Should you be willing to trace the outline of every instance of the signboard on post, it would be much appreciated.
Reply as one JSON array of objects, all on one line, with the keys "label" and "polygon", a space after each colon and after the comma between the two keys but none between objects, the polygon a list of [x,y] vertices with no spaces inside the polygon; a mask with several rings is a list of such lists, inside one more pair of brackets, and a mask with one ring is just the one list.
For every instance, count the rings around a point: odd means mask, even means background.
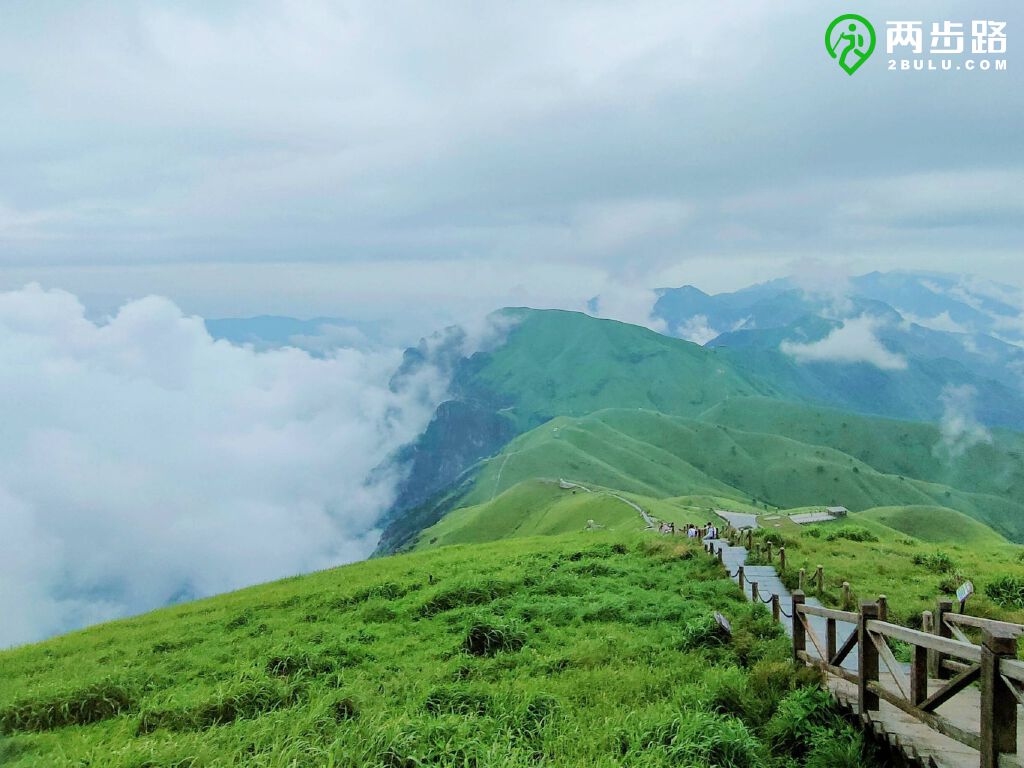
[{"label": "signboard on post", "polygon": [[960,612],[963,612],[966,601],[975,591],[973,583],[971,581],[967,581],[957,589],[956,596],[960,605]]}]

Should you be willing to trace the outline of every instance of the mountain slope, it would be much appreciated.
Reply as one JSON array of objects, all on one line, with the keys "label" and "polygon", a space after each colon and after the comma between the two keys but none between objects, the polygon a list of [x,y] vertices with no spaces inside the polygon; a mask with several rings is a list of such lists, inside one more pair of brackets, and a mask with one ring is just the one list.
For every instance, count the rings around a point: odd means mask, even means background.
[{"label": "mountain slope", "polygon": [[[384,520],[387,526],[379,550],[388,552],[407,543],[413,534],[437,521],[449,496],[476,463],[497,453],[512,437],[560,415],[579,416],[607,407],[637,407],[693,417],[724,399],[737,396],[783,396],[779,391],[753,374],[739,373],[713,351],[639,327],[566,311],[514,309],[497,314],[497,321],[512,326],[502,344],[447,365],[452,365],[452,399],[440,407],[425,434],[396,457],[410,468],[396,501]],[[424,360],[427,353],[416,351],[408,357],[413,365]]]},{"label": "mountain slope", "polygon": [[[696,556],[684,543],[599,532],[442,549],[381,559],[270,584],[97,627],[0,654],[0,760],[6,768],[186,766],[385,768],[420,766],[641,766],[717,765],[725,753],[734,765],[802,764],[765,733],[802,733],[799,722],[775,715],[815,701],[816,744],[859,745],[859,737],[810,690],[793,690],[816,682],[789,664],[790,645],[764,608],[750,606],[711,558]],[[729,617],[734,636],[724,639],[715,635],[714,611]],[[732,701],[728,714],[717,713],[716,701]]]},{"label": "mountain slope", "polygon": [[854,511],[882,506],[905,505],[946,506],[986,523],[1015,541],[1024,541],[1024,504],[985,493],[967,491],[927,480],[881,472],[854,457],[834,449],[784,437],[635,409],[610,409],[579,418],[558,418],[515,439],[498,455],[484,462],[473,478],[448,499],[439,512],[487,503],[516,484],[534,478],[563,479],[661,499],[697,493],[782,508],[829,504],[842,505]]}]

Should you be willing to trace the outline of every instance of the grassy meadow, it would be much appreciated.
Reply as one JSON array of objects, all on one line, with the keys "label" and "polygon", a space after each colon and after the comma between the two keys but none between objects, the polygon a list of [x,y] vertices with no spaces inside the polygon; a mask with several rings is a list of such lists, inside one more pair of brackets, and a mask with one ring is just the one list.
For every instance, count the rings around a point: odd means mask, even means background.
[{"label": "grassy meadow", "polygon": [[[801,527],[785,519],[760,518],[764,528],[755,532],[755,542],[773,541],[773,562],[778,563],[778,547],[786,546],[787,570],[783,577],[789,587],[796,588],[799,568],[806,568],[808,578],[807,592],[813,592],[810,579],[819,564],[824,567],[825,589],[821,597],[825,603],[842,608],[842,582],[849,581],[853,603],[886,595],[891,617],[909,626],[920,627],[922,611],[933,610],[939,597],[954,599],[956,589],[966,580],[972,580],[978,592],[967,601],[967,613],[1024,624],[1024,600],[1001,589],[995,598],[989,592],[993,584],[1019,584],[1024,590],[1024,547],[1010,543],[984,525],[953,510],[939,507],[908,506],[876,508],[848,515],[845,519]],[[764,555],[756,550],[748,562],[764,563]]]},{"label": "grassy meadow", "polygon": [[[873,765],[859,734],[838,717],[812,674],[789,663],[789,645],[764,609],[747,604],[713,561],[688,544],[655,536],[605,530],[436,549],[369,561],[173,607],[0,653],[0,763],[11,768],[64,766],[117,768],[223,766],[334,766],[404,768],[420,766],[816,766]],[[712,617],[717,610],[730,619],[733,634],[726,636]]]}]

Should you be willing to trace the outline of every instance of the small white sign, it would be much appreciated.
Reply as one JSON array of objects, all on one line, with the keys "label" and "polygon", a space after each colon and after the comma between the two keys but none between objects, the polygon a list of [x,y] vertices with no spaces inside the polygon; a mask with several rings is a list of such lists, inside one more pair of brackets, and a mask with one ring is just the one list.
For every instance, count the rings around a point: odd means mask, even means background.
[{"label": "small white sign", "polygon": [[970,595],[974,594],[975,589],[973,584],[971,581],[967,581],[957,589],[956,596],[959,601],[962,605]]}]

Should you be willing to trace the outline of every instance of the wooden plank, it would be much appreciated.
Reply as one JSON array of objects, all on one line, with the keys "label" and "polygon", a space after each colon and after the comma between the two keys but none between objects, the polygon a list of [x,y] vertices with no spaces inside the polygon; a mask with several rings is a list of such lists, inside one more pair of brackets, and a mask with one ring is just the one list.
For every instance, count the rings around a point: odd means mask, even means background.
[{"label": "wooden plank", "polygon": [[954,616],[957,614],[946,614],[946,624],[953,634],[955,638],[961,642],[968,643],[972,642],[962,630],[956,624],[949,622],[949,616]]},{"label": "wooden plank", "polygon": [[878,621],[868,621],[868,631],[931,649],[976,663],[981,661],[981,647],[899,626]]},{"label": "wooden plank", "polygon": [[908,688],[902,679],[902,674],[898,673],[899,666],[892,653],[884,637],[870,632],[869,636],[879,653],[897,687],[905,699],[910,699]]},{"label": "wooden plank", "polygon": [[829,663],[834,666],[840,666],[856,645],[858,637],[858,632],[854,629],[847,638],[834,656],[831,658]]},{"label": "wooden plank", "polygon": [[806,635],[812,642],[821,659],[827,659],[827,655],[809,622],[805,616],[801,616],[801,621],[803,624],[805,629]]},{"label": "wooden plank", "polygon": [[804,604],[801,608],[801,613],[837,620],[852,624],[856,624],[858,620],[858,615],[856,612],[844,611],[817,606],[812,606]]},{"label": "wooden plank", "polygon": [[1000,673],[1006,677],[1019,682],[1024,682],[1024,662],[1007,659],[1001,659],[1000,664]]},{"label": "wooden plank", "polygon": [[1008,679],[1005,675],[1001,675],[1004,682],[1008,687],[1010,691],[1017,700],[1020,705],[1024,705],[1024,691],[1022,691],[1020,687],[1021,683],[1014,680]]},{"label": "wooden plank", "polygon": [[949,682],[926,699],[919,705],[920,709],[927,712],[933,711],[957,694],[980,677],[980,663],[970,667],[953,678]]},{"label": "wooden plank", "polygon": [[822,660],[812,656],[805,651],[800,651],[797,656],[806,664],[817,668],[826,673],[843,679],[851,683],[856,684],[858,680],[857,674],[839,667],[835,667]]},{"label": "wooden plank", "polygon": [[981,629],[989,628],[990,629],[1000,628],[1014,631],[1018,634],[1024,634],[1024,625],[1010,622],[1006,622],[989,619],[963,614],[959,614],[949,613],[944,616],[945,621]]},{"label": "wooden plank", "polygon": [[977,750],[981,748],[980,736],[959,728],[947,719],[937,714],[922,711],[890,691],[878,683],[872,683],[868,686],[881,698],[907,714],[913,716],[933,729],[946,736]]}]

